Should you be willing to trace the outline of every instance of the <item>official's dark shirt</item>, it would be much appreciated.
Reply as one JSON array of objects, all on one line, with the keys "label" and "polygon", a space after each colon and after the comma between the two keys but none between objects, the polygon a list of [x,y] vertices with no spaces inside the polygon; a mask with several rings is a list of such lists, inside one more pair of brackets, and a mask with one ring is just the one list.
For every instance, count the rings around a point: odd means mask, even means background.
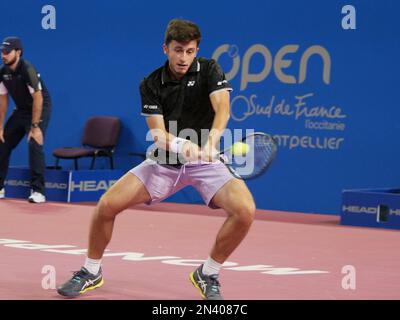
[{"label": "official's dark shirt", "polygon": [[[173,135],[188,139],[200,146],[205,144],[208,134],[201,133],[202,129],[211,130],[215,114],[209,95],[220,90],[232,90],[221,68],[215,60],[210,60],[203,58],[196,58],[185,75],[181,80],[174,80],[171,76],[167,61],[164,66],[156,70],[147,77],[141,82],[140,89],[142,104],[142,115],[147,116],[159,115],[163,117],[166,129]],[[197,135],[198,139],[194,140],[192,136],[188,135],[179,135],[185,129],[192,129]]]},{"label": "official's dark shirt", "polygon": [[18,112],[22,114],[31,115],[32,113],[33,101],[32,92],[42,91],[43,99],[43,108],[46,109],[51,107],[51,99],[47,89],[40,75],[30,63],[24,59],[20,59],[15,71],[11,70],[8,66],[4,65],[0,66],[0,94],[8,93],[14,101],[16,106],[15,107]]}]

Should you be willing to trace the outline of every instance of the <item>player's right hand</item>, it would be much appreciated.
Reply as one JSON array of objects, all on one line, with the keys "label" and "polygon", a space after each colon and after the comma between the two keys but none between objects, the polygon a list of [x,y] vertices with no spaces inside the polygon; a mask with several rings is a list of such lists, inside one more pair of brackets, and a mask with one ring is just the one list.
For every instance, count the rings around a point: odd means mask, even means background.
[{"label": "player's right hand", "polygon": [[185,143],[182,150],[182,154],[186,162],[192,162],[199,161],[201,158],[201,151],[198,145],[189,141]]},{"label": "player's right hand", "polygon": [[0,129],[0,141],[3,143],[5,143],[4,134],[4,129]]},{"label": "player's right hand", "polygon": [[217,161],[218,158],[219,160],[219,153],[214,146],[211,145],[207,143],[202,149],[202,154],[201,152],[202,158],[202,160],[206,162],[213,162]]}]

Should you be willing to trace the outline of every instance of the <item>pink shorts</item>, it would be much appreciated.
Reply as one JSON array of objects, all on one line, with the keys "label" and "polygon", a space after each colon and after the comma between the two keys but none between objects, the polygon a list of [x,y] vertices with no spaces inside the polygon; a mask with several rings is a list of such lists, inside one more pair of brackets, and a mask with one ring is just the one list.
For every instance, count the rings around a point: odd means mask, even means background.
[{"label": "pink shorts", "polygon": [[145,186],[151,197],[151,201],[147,204],[154,204],[160,202],[187,186],[192,185],[199,193],[204,201],[210,208],[217,209],[218,207],[212,204],[212,199],[217,192],[231,179],[235,179],[223,163],[220,162],[191,165],[186,165],[179,168],[175,168],[171,166],[159,165],[154,160],[148,159],[129,171],[138,177]]}]

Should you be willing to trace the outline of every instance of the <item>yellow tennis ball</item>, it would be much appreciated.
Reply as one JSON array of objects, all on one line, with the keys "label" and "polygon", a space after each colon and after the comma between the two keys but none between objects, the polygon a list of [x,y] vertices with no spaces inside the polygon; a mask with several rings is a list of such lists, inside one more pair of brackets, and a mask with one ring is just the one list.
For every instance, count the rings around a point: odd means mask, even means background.
[{"label": "yellow tennis ball", "polygon": [[237,142],[233,144],[231,148],[233,156],[244,156],[248,153],[250,148],[248,144],[241,142]]}]

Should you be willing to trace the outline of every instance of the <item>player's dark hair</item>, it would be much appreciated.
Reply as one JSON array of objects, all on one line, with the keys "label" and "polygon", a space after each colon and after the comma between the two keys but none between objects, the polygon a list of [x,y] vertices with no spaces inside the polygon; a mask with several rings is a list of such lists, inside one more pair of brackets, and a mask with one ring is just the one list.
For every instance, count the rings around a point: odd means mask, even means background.
[{"label": "player's dark hair", "polygon": [[196,39],[197,45],[199,45],[201,40],[201,33],[199,28],[196,24],[192,22],[187,20],[178,19],[174,19],[169,22],[166,30],[165,37],[165,44],[167,45],[173,40],[182,43],[186,43]]}]

